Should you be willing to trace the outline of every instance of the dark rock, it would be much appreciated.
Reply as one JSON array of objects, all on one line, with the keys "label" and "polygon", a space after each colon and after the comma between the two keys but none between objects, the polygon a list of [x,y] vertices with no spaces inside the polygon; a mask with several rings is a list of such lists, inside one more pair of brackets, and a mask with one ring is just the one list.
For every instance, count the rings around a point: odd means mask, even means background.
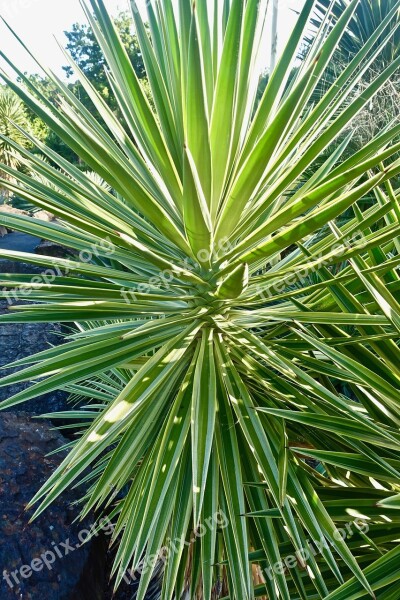
[{"label": "dark rock", "polygon": [[78,253],[62,245],[52,241],[42,240],[36,248],[35,251],[37,254],[51,257],[60,258],[70,258],[77,255]]},{"label": "dark rock", "polygon": [[35,265],[31,265],[27,263],[19,262],[12,260],[4,259],[0,259],[0,278],[2,273],[23,274],[32,275],[32,277],[35,275],[40,275],[43,271],[43,267],[38,267]]},{"label": "dark rock", "polygon": [[[62,342],[61,324],[30,324],[0,323],[0,378],[16,371],[16,369],[4,369],[6,365],[12,362],[44,350]],[[67,401],[68,393],[57,391],[42,396],[13,407],[13,412],[19,412],[25,410],[38,415],[50,412],[69,410],[70,406]],[[15,394],[27,388],[32,385],[28,382],[0,387],[0,401],[6,400]],[[0,314],[7,312],[7,302],[0,302]]]},{"label": "dark rock", "polygon": [[0,418],[0,569],[2,576],[0,584],[0,599],[5,600],[13,599],[34,600],[100,600],[103,596],[105,562],[104,539],[99,537],[96,542],[82,543],[91,527],[93,520],[88,519],[82,522],[74,523],[79,511],[70,504],[84,491],[75,489],[64,493],[37,519],[30,525],[29,521],[33,511],[26,511],[24,507],[59,464],[66,453],[48,454],[67,442],[60,433],[51,429],[48,423],[34,421],[25,412],[18,415],[3,413]]},{"label": "dark rock", "polygon": [[[62,326],[58,324],[10,324],[0,324],[0,378],[13,372],[13,370],[3,368],[9,363],[24,357],[37,353],[62,342]],[[26,404],[18,405],[12,409],[16,412],[27,410],[38,415],[50,412],[67,410],[70,406],[67,402],[68,394],[60,391],[38,397]],[[43,267],[25,263],[5,260],[0,260],[0,272],[4,273],[36,275],[43,273]],[[29,387],[30,383],[21,383],[16,385],[0,387],[0,402]],[[16,303],[12,296],[12,289],[9,300],[0,301],[0,314],[7,312],[9,302]],[[32,238],[35,243],[37,238]],[[16,236],[19,234],[11,234]]]},{"label": "dark rock", "polygon": [[[6,259],[0,259],[0,274],[32,274],[32,276],[41,274],[44,268],[26,263],[14,261]],[[5,239],[9,238],[11,236],[7,235]]]}]

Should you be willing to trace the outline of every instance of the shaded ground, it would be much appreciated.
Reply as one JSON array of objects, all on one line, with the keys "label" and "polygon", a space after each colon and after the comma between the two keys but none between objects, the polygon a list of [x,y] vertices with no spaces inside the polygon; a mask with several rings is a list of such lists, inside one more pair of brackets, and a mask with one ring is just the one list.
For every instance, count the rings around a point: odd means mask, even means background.
[{"label": "shaded ground", "polygon": [[[9,323],[0,323],[0,378],[13,373],[16,369],[5,369],[4,367],[14,361],[58,345],[62,342],[61,329],[60,324],[44,323],[25,323],[21,324]],[[68,410],[67,393],[60,391],[43,395],[9,409],[14,413],[27,410],[37,415],[49,412]],[[31,386],[29,382],[0,386],[0,401],[3,401]],[[6,313],[8,309],[7,301],[0,301],[0,314]]]},{"label": "shaded ground", "polygon": [[[35,421],[26,413],[19,414],[3,413],[0,417],[0,573],[9,575],[0,579],[0,599],[5,600],[85,600],[102,598],[102,590],[104,583],[99,575],[104,571],[105,558],[102,562],[103,568],[95,579],[90,576],[98,564],[96,556],[91,554],[89,544],[84,544],[87,529],[91,527],[92,521],[89,517],[80,523],[76,522],[78,507],[72,505],[77,495],[77,490],[70,490],[61,496],[33,523],[29,523],[33,510],[25,511],[26,505],[63,459],[65,452],[48,455],[68,441],[51,428],[48,423]],[[34,559],[42,565],[36,570],[29,567]],[[19,569],[28,564],[23,575]],[[79,494],[85,493],[81,487]],[[63,546],[68,538],[68,544]]]}]

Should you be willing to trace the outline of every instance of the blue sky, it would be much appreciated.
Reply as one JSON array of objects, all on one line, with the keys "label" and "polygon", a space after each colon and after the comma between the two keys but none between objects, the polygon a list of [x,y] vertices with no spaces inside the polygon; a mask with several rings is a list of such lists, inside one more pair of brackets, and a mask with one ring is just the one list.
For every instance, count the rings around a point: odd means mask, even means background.
[{"label": "blue sky", "polygon": [[[69,30],[74,22],[86,22],[79,0],[0,0],[0,15],[5,18],[34,54],[59,74],[64,74],[61,68],[65,61],[55,41],[54,36],[64,45],[65,41],[64,30]],[[37,68],[15,41],[4,25],[0,22],[0,49],[17,64],[23,71],[38,72]],[[280,36],[280,47],[284,44],[295,22],[295,13],[290,9],[300,7],[303,0],[279,0],[280,14],[279,30]],[[128,0],[105,0],[106,4],[111,12],[115,14],[128,8]],[[265,65],[268,65],[268,37],[266,34],[265,39]],[[140,7],[144,8],[145,0],[137,0]]]}]

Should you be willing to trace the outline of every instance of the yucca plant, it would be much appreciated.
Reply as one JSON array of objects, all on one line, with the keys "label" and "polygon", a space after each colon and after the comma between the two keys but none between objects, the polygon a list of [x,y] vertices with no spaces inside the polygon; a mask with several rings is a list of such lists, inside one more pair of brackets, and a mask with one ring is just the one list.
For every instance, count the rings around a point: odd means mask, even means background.
[{"label": "yucca plant", "polygon": [[[347,101],[358,81],[390,40],[399,5],[393,7],[318,104],[309,103],[359,3],[353,0],[332,29],[322,28],[300,69],[293,69],[316,2],[307,0],[255,113],[258,73],[255,68],[268,2],[236,0],[215,3],[165,0],[147,2],[148,31],[134,2],[132,13],[154,101],[152,111],[102,0],[82,3],[105,57],[110,85],[124,117],[123,126],[81,73],[79,79],[108,128],[104,130],[61,80],[44,68],[59,90],[59,106],[55,108],[2,52],[14,74],[3,73],[4,80],[111,189],[104,186],[25,133],[50,163],[10,141],[39,179],[1,167],[19,182],[1,181],[13,192],[58,216],[57,222],[45,223],[25,217],[1,217],[2,224],[61,243],[81,253],[73,261],[1,250],[0,256],[44,266],[46,276],[3,275],[1,284],[8,295],[28,301],[14,306],[1,322],[64,322],[77,324],[65,344],[12,364],[24,368],[2,380],[2,384],[28,380],[36,383],[1,404],[7,410],[40,394],[61,388],[86,398],[86,406],[68,414],[82,429],[82,435],[70,447],[69,455],[32,501],[38,515],[69,486],[84,480],[89,487],[81,512],[106,511],[115,521],[114,541],[118,542],[114,572],[117,586],[128,570],[141,573],[137,597],[143,599],[153,572],[168,549],[161,598],[312,599],[346,600],[371,597],[388,600],[398,598],[400,536],[397,500],[387,500],[400,491],[399,340],[400,331],[399,278],[399,160],[390,160],[400,148],[400,125],[385,129],[371,142],[344,161],[347,137],[317,169],[312,169],[319,157],[400,67],[399,58],[382,71],[353,103]],[[352,537],[337,535],[343,524],[354,528]],[[369,532],[352,522],[361,517],[369,523]],[[319,552],[303,553],[313,542],[319,544]]]},{"label": "yucca plant", "polygon": [[[7,142],[7,137],[23,146],[27,146],[27,140],[19,128],[27,126],[28,122],[24,106],[19,97],[2,86],[0,86],[0,133],[3,136],[0,140],[0,165],[4,164],[15,169],[20,168],[19,156],[15,153]],[[4,199],[7,200],[9,195],[5,190]],[[1,174],[4,176],[4,172]]]},{"label": "yucca plant", "polygon": [[[397,0],[360,0],[352,18],[333,57],[332,64],[325,77],[323,83],[324,90],[335,82],[338,73],[340,73],[369,39],[381,22],[397,4]],[[348,151],[358,149],[373,138],[390,120],[399,119],[400,80],[398,71],[381,89],[377,95],[373,98],[349,125],[349,129],[353,131],[352,141]],[[354,96],[362,95],[365,87],[388,65],[400,55],[400,34],[397,24],[400,15],[400,11],[392,23],[392,36],[385,48],[377,57],[360,79],[357,86],[354,90]],[[332,26],[340,17],[349,5],[349,0],[320,0],[317,4],[317,12],[312,25],[318,29],[322,26]],[[326,20],[327,11],[330,11],[330,19]],[[381,40],[376,40],[377,48]]]},{"label": "yucca plant", "polygon": [[[351,20],[349,22],[340,44],[340,50],[347,58],[352,57],[358,52],[369,39],[381,22],[397,4],[395,0],[360,0]],[[350,4],[350,0],[320,0],[317,4],[317,14],[313,21],[314,26],[319,27],[327,13],[330,11],[330,15],[331,23],[336,22],[343,14],[346,9]],[[393,34],[392,38],[385,48],[382,53],[381,59],[387,64],[398,56],[400,47],[400,34],[394,22],[392,24]]]}]

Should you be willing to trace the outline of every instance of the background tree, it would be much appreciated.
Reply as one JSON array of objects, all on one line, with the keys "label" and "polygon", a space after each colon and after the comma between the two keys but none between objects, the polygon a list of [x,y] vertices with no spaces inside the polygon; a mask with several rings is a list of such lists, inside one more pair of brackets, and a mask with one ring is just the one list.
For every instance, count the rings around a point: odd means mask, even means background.
[{"label": "background tree", "polygon": [[[105,69],[104,57],[94,35],[92,28],[85,24],[75,23],[70,30],[65,31],[67,41],[66,48],[73,60],[111,108],[121,118],[118,106],[109,85]],[[142,58],[136,36],[132,30],[132,24],[127,12],[121,12],[114,21],[131,63],[148,96],[149,88]],[[78,156],[27,106],[26,113],[29,123],[29,128],[39,140],[43,141],[53,150],[74,164],[84,169],[87,167]],[[83,105],[92,112],[104,127],[105,124],[79,80],[71,65],[63,67],[67,77],[70,81],[68,86],[79,99]],[[56,105],[59,97],[59,90],[49,77],[36,74],[28,75],[30,81],[38,91]]]},{"label": "background tree", "polygon": [[[118,112],[118,106],[110,88],[105,68],[105,59],[91,27],[85,24],[74,23],[71,30],[64,32],[68,41],[66,48],[75,62],[113,110]],[[136,35],[132,32],[132,21],[127,12],[121,12],[114,21],[122,41],[136,74],[141,81],[145,84],[146,72]],[[74,85],[74,91],[84,105],[89,104],[93,107],[84,89],[78,81]],[[69,79],[76,75],[70,65],[63,67]]]},{"label": "background tree", "polygon": [[[23,147],[29,146],[27,138],[21,132],[18,127],[25,128],[29,128],[29,121],[25,107],[22,101],[12,92],[4,86],[0,86],[0,134],[16,142]],[[19,169],[21,165],[18,155],[13,150],[8,142],[2,137],[0,137],[0,163],[5,165],[14,169]],[[0,198],[7,201],[10,192],[0,187]],[[0,170],[0,176],[10,180],[9,176]]]},{"label": "background tree", "polygon": [[[49,147],[68,160],[73,163],[79,165],[81,161],[77,155],[45,124],[43,120],[32,111],[29,106],[25,106],[25,110],[28,121],[28,130],[33,134],[35,138],[42,142],[46,143]],[[56,106],[59,95],[57,88],[49,77],[38,74],[31,74],[25,73],[29,80],[40,94],[44,96]],[[76,84],[71,82],[69,86],[73,92]]]}]

